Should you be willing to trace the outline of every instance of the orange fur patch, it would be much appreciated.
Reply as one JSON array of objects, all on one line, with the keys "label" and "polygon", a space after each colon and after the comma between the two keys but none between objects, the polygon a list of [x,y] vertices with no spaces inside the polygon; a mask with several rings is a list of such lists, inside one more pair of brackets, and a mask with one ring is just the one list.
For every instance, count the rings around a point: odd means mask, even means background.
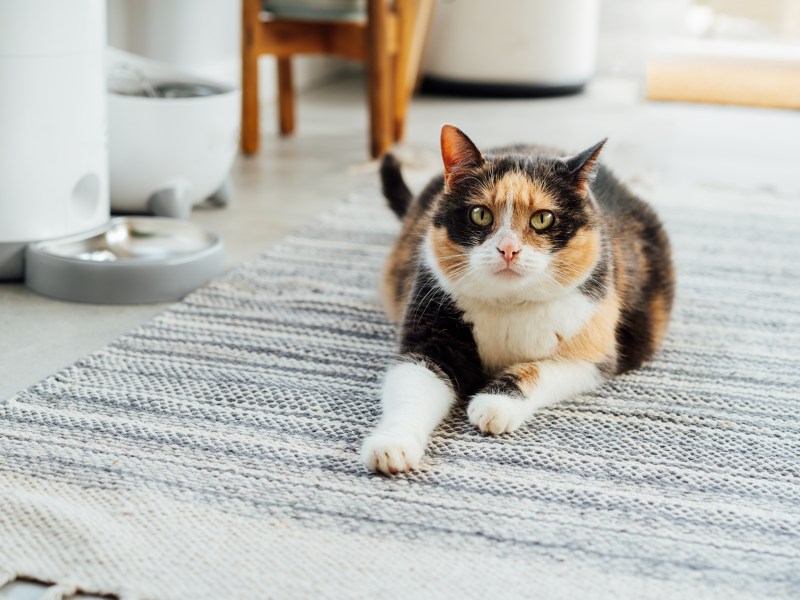
[{"label": "orange fur patch", "polygon": [[595,363],[600,363],[616,356],[616,328],[621,308],[619,299],[615,290],[611,290],[603,300],[594,314],[578,333],[559,343],[555,354],[561,357],[574,360],[583,360]]},{"label": "orange fur patch", "polygon": [[[529,190],[530,182],[528,178],[519,173],[512,172],[507,174],[495,183],[492,190],[491,204],[498,209],[504,212],[508,205],[509,198],[513,198],[513,205],[527,202],[530,196]],[[499,217],[503,213],[497,213]]]},{"label": "orange fur patch", "polygon": [[438,266],[444,276],[451,280],[456,280],[467,266],[469,261],[467,253],[458,245],[450,239],[444,227],[432,227],[429,234],[432,251]]},{"label": "orange fur patch", "polygon": [[586,277],[592,270],[597,262],[600,250],[601,238],[600,233],[596,230],[584,227],[575,234],[565,247],[556,253],[549,269],[560,284],[566,286]]},{"label": "orange fur patch", "polygon": [[414,258],[423,235],[429,223],[429,217],[416,211],[404,221],[402,232],[398,237],[384,267],[380,290],[385,311],[390,319],[399,322],[403,317],[415,275]]},{"label": "orange fur patch", "polygon": [[[512,208],[511,226],[520,236],[524,243],[543,250],[548,245],[545,237],[538,234],[530,228],[530,219],[534,212],[541,210],[552,210],[556,212],[556,200],[549,194],[538,183],[532,182],[525,174],[512,172],[507,174],[495,183],[491,191],[487,191],[487,196],[484,200],[495,216],[495,228],[503,221],[507,210]],[[509,198],[514,199],[509,204]]]},{"label": "orange fur patch", "polygon": [[508,373],[513,375],[518,379],[517,384],[524,395],[528,395],[533,392],[539,377],[539,366],[535,363],[522,363],[514,365],[504,370],[504,373]]},{"label": "orange fur patch", "polygon": [[659,346],[665,334],[669,322],[670,312],[669,306],[664,294],[659,294],[653,300],[650,305],[650,313],[653,330],[653,334],[652,338],[654,343],[654,349]]},{"label": "orange fur patch", "polygon": [[399,288],[405,288],[405,282],[401,281],[403,270],[409,262],[412,249],[408,244],[396,244],[385,265],[380,287],[380,291],[385,312],[392,321],[399,322],[403,315],[408,290],[404,289],[398,294]]},{"label": "orange fur patch", "polygon": [[612,242],[614,261],[614,286],[621,298],[626,296],[629,283],[629,268],[625,261],[625,256],[620,241],[616,238],[612,238]]}]

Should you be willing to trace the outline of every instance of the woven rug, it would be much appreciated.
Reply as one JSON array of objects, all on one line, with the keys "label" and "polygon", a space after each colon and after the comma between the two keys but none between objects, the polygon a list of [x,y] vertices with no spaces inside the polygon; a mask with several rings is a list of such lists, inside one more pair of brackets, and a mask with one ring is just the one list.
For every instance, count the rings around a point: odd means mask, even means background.
[{"label": "woven rug", "polygon": [[436,433],[420,472],[391,478],[369,475],[357,459],[360,441],[378,418],[379,381],[393,350],[393,329],[379,309],[377,287],[381,266],[398,226],[375,190],[355,196],[270,251],[193,294],[151,322],[0,406],[0,578],[28,577],[57,584],[53,596],[79,589],[131,598],[725,598],[800,597],[800,210],[795,200],[687,188],[665,187],[645,192],[663,216],[674,242],[679,284],[677,306],[666,346],[652,364],[583,396],[542,411],[516,434],[486,438],[468,425],[462,405]]}]

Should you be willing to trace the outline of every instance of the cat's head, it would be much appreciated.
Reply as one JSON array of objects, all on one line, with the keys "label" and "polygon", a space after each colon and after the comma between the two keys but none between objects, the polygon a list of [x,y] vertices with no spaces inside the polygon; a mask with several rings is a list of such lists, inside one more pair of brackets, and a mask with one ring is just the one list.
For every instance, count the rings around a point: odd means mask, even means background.
[{"label": "cat's head", "polygon": [[521,149],[484,156],[464,133],[452,126],[444,125],[441,136],[442,155],[445,169],[445,187],[433,209],[432,222],[426,246],[427,261],[445,286],[456,295],[500,301],[539,300],[554,298],[588,279],[598,262],[602,248],[601,220],[590,186],[596,170],[598,157],[605,140],[574,156],[559,156],[555,154],[532,154]]}]

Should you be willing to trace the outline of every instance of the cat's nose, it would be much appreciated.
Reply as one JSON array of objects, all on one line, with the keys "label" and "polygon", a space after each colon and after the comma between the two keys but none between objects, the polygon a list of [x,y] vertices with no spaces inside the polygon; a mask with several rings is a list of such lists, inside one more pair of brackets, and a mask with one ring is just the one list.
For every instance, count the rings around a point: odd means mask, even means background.
[{"label": "cat's nose", "polygon": [[504,260],[509,264],[518,256],[522,248],[521,243],[517,240],[509,237],[502,239],[497,249],[503,256]]}]

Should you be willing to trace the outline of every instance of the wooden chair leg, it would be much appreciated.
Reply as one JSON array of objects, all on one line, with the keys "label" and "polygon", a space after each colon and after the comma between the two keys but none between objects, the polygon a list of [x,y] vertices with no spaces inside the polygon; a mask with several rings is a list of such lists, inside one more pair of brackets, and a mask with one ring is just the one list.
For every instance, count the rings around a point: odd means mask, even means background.
[{"label": "wooden chair leg", "polygon": [[240,133],[241,139],[241,147],[244,153],[251,155],[258,152],[260,131],[259,125],[258,82],[258,49],[259,16],[261,8],[261,0],[242,0],[242,105]]},{"label": "wooden chair leg", "polygon": [[434,0],[395,0],[398,25],[398,30],[397,34],[398,42],[395,77],[392,121],[393,139],[398,142],[403,139],[405,132],[405,122],[408,106],[416,86],[426,39],[434,7]]},{"label": "wooden chair leg", "polygon": [[279,125],[281,135],[289,135],[293,133],[295,129],[294,102],[294,93],[292,75],[291,58],[287,57],[278,57],[277,62],[278,91]]},{"label": "wooden chair leg", "polygon": [[373,158],[380,157],[388,150],[392,142],[391,119],[391,90],[392,86],[388,42],[388,14],[389,8],[385,0],[368,0],[367,55],[367,81],[370,112],[370,150]]}]

